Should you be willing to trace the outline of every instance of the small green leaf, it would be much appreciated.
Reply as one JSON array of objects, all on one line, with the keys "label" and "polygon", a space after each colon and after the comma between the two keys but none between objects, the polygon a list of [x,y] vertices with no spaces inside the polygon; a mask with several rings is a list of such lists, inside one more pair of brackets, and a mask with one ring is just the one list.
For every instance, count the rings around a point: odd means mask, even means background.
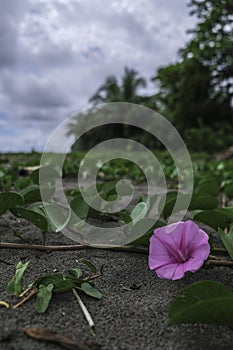
[{"label": "small green leaf", "polygon": [[233,226],[232,226],[229,231],[230,232],[226,233],[222,230],[219,227],[218,232],[218,233],[224,245],[232,260],[233,260]]},{"label": "small green leaf", "polygon": [[181,290],[180,294],[172,303],[169,310],[169,324],[192,323],[201,323],[223,325],[231,327],[233,326],[233,294],[232,290],[220,283],[213,281],[202,281],[193,284]]},{"label": "small green leaf", "polygon": [[49,305],[50,301],[52,297],[52,293],[54,286],[51,284],[50,284],[46,286],[42,285],[39,286],[39,290],[38,290],[36,302],[35,307],[36,311],[41,314],[46,312],[47,309]]},{"label": "small green leaf", "polygon": [[143,202],[141,202],[136,205],[131,213],[131,217],[134,223],[135,223],[144,218],[147,212],[148,208],[148,207],[147,203]]},{"label": "small green leaf", "polygon": [[80,278],[82,275],[82,270],[78,268],[74,268],[76,269],[70,269],[68,272],[70,275],[76,278]]},{"label": "small green leaf", "polygon": [[12,208],[11,211],[16,217],[25,219],[32,223],[45,233],[48,229],[48,223],[44,215],[42,215],[36,212],[29,209],[20,207],[15,207],[17,208]]},{"label": "small green leaf", "polygon": [[0,193],[0,215],[1,215],[8,210],[19,205],[22,205],[24,200],[22,196],[18,193],[14,192],[2,192],[4,193]]},{"label": "small green leaf", "polygon": [[88,260],[84,259],[81,259],[81,262],[87,266],[93,273],[96,273],[97,271],[97,269],[95,265]]},{"label": "small green leaf", "polygon": [[97,299],[101,299],[102,297],[102,293],[98,291],[98,290],[93,287],[88,283],[87,284],[86,282],[81,284],[81,290],[88,295],[93,297]]},{"label": "small green leaf", "polygon": [[25,263],[19,262],[16,267],[16,271],[14,276],[8,284],[7,286],[7,290],[8,292],[16,295],[17,296],[19,296],[21,294],[22,290],[22,283],[23,275],[29,263],[30,262]]}]

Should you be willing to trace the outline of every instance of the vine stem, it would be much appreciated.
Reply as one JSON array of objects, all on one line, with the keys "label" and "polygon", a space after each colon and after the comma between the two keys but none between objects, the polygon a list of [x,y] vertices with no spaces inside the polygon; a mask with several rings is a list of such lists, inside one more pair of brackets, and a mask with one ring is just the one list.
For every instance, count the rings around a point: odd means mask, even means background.
[{"label": "vine stem", "polygon": [[219,260],[215,259],[217,260],[207,260],[205,264],[206,267],[213,266],[218,266],[233,267],[233,261],[227,260]]},{"label": "vine stem", "polygon": [[44,251],[53,251],[72,250],[78,250],[86,248],[86,246],[84,245],[69,245],[65,246],[65,245],[58,246],[40,245],[29,244],[11,243],[1,242],[0,245],[0,249],[32,249]]},{"label": "vine stem", "polygon": [[0,249],[32,249],[44,251],[61,251],[72,250],[93,249],[103,249],[117,251],[126,251],[138,253],[148,254],[148,249],[143,247],[139,247],[127,245],[123,246],[105,245],[100,245],[96,244],[92,245],[84,245],[80,244],[76,245],[61,245],[57,246],[49,245],[39,245],[27,244],[15,243],[1,242],[0,245]]}]

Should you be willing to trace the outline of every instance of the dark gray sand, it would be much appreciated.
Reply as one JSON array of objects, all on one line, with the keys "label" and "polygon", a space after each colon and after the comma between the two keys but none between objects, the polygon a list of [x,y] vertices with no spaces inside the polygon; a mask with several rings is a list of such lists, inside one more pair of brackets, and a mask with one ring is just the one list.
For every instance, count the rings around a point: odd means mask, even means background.
[{"label": "dark gray sand", "polygon": [[[167,322],[169,305],[180,289],[196,281],[210,279],[224,283],[228,286],[233,288],[233,270],[229,268],[217,267],[208,270],[202,269],[195,274],[188,273],[183,280],[175,281],[159,280],[154,273],[148,269],[147,260],[147,255],[121,252],[97,250],[91,250],[56,252],[41,252],[33,250],[15,250],[1,249],[0,261],[0,300],[8,301],[12,306],[15,302],[15,297],[9,295],[6,291],[7,284],[14,273],[17,262],[23,257],[30,261],[30,265],[25,275],[24,283],[25,287],[40,274],[50,273],[56,269],[62,272],[80,266],[79,262],[81,258],[89,259],[99,267],[104,263],[103,276],[96,280],[96,286],[103,294],[102,300],[95,300],[82,294],[82,299],[93,317],[95,324],[96,338],[92,335],[77,302],[71,292],[54,296],[47,312],[39,316],[34,309],[34,299],[17,309],[6,309],[0,306],[0,350],[23,350],[60,349],[59,345],[32,339],[25,335],[21,328],[28,327],[45,327],[51,330],[63,333],[81,341],[92,340],[101,345],[102,350],[125,350],[184,349],[233,349],[233,331],[226,327],[203,325],[190,325],[168,326]],[[34,226],[16,219],[8,214],[0,218],[0,225],[1,241],[16,242],[22,243],[19,239],[14,237],[13,230],[19,231],[26,237],[31,237],[35,245],[40,243],[38,231]],[[76,244],[60,233],[47,235],[47,244]],[[8,265],[2,261],[13,264]]]}]

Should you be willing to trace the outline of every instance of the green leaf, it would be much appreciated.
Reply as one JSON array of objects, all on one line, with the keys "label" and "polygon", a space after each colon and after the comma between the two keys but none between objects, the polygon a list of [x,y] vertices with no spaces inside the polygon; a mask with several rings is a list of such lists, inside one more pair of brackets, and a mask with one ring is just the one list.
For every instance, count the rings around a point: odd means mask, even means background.
[{"label": "green leaf", "polygon": [[31,178],[34,184],[39,185],[41,181],[43,184],[48,183],[54,184],[55,183],[55,179],[59,177],[59,174],[54,167],[48,165],[35,170],[31,173]]},{"label": "green leaf", "polygon": [[81,284],[81,290],[88,295],[93,297],[97,299],[101,299],[102,297],[102,293],[100,292],[88,283],[87,284],[86,282]]},{"label": "green leaf", "polygon": [[0,215],[1,215],[8,210],[19,205],[22,205],[24,200],[22,196],[18,193],[14,192],[2,192],[4,193],[0,193]]},{"label": "green leaf", "polygon": [[45,287],[46,286],[50,284],[56,284],[56,282],[63,280],[63,275],[61,273],[55,272],[57,273],[52,273],[42,276],[41,276],[34,281],[31,285],[32,286],[38,288],[42,283]]},{"label": "green leaf", "polygon": [[123,210],[122,210],[118,213],[120,217],[125,223],[129,223],[132,222],[132,217],[129,215]]},{"label": "green leaf", "polygon": [[134,208],[131,213],[131,217],[134,223],[135,223],[144,218],[147,212],[148,208],[148,207],[147,203],[143,202],[141,202],[137,204]]},{"label": "green leaf", "polygon": [[12,208],[11,211],[16,217],[25,219],[32,223],[45,233],[48,229],[48,222],[45,217],[45,216],[29,209],[20,207],[15,207],[17,208]]},{"label": "green leaf", "polygon": [[145,218],[139,221],[133,226],[132,227],[130,231],[129,236],[133,238],[133,237],[138,236],[138,232],[143,231],[145,232],[146,227],[148,224],[148,229],[146,233],[140,237],[130,243],[130,244],[135,245],[140,245],[149,246],[150,238],[153,234],[154,230],[159,227],[166,226],[166,223],[159,220],[155,222],[154,221],[156,220],[149,218]]},{"label": "green leaf", "polygon": [[28,203],[41,201],[40,187],[37,185],[31,185],[27,187],[23,189],[22,189],[20,193],[23,195],[25,203]]},{"label": "green leaf", "polygon": [[74,214],[75,214],[81,219],[81,220],[85,220],[88,216],[89,210],[89,206],[85,201],[81,195],[79,195],[75,197],[71,200],[70,206],[74,213],[73,215],[73,212],[71,216],[71,221],[76,223],[77,221],[77,219]]},{"label": "green leaf", "polygon": [[233,197],[233,181],[231,182],[225,186],[224,191],[228,198],[232,199]]},{"label": "green leaf", "polygon": [[230,232],[226,233],[222,230],[219,227],[218,232],[218,233],[224,245],[232,260],[233,260],[233,226],[232,226],[229,231]]},{"label": "green leaf", "polygon": [[76,268],[74,269],[70,269],[68,272],[70,275],[76,278],[80,278],[82,275],[82,270],[80,268]]},{"label": "green leaf", "polygon": [[41,314],[46,312],[47,309],[49,305],[50,301],[52,297],[52,293],[54,286],[51,284],[50,284],[46,286],[42,285],[39,286],[39,290],[38,290],[36,302],[35,307],[36,311]]},{"label": "green leaf", "polygon": [[213,281],[202,281],[193,284],[181,290],[180,294],[172,303],[169,310],[169,324],[192,323],[202,323],[223,325],[233,327],[233,294],[232,290],[220,283]]},{"label": "green leaf", "polygon": [[224,213],[222,213],[216,209],[217,210],[208,210],[202,211],[193,216],[193,220],[204,223],[205,224],[215,229],[216,230],[218,230],[219,226],[222,230],[223,229],[228,226],[229,221],[227,217]]},{"label": "green leaf", "polygon": [[96,273],[97,271],[97,269],[95,265],[88,260],[84,259],[81,259],[81,262],[87,266],[93,273]]},{"label": "green leaf", "polygon": [[16,190],[20,191],[21,190],[27,187],[31,184],[31,179],[28,175],[28,177],[22,177],[20,178],[16,181],[15,186]]},{"label": "green leaf", "polygon": [[67,276],[65,277],[60,273],[54,273],[42,276],[41,276],[31,285],[38,288],[42,283],[45,286],[49,286],[47,285],[52,284],[54,286],[53,291],[53,293],[59,293],[66,292],[70,290],[75,287],[76,281],[75,281]]},{"label": "green leaf", "polygon": [[14,276],[8,284],[7,286],[7,290],[8,292],[16,295],[17,296],[19,296],[21,294],[22,290],[22,283],[23,275],[29,263],[30,262],[25,263],[19,262],[16,267],[16,271]]},{"label": "green leaf", "polygon": [[209,179],[204,179],[200,181],[195,189],[196,193],[197,193],[201,195],[207,195],[205,194],[211,195],[216,197],[219,193],[220,192],[220,188],[216,179],[215,178],[211,179],[207,178]]},{"label": "green leaf", "polygon": [[70,220],[71,211],[67,212],[67,218],[65,215],[64,211],[55,203],[40,202],[36,202],[28,206],[28,209],[32,210],[34,212],[38,213],[43,216],[44,216],[47,222],[48,226],[48,231],[56,232],[60,232],[68,223]]},{"label": "green leaf", "polygon": [[20,192],[24,197],[25,204],[26,203],[32,203],[41,201],[41,190],[43,190],[43,200],[47,200],[52,197],[53,193],[54,195],[55,187],[51,187],[50,185],[45,185],[41,186],[33,184],[25,188]]},{"label": "green leaf", "polygon": [[201,209],[202,210],[213,209],[217,208],[218,204],[218,200],[216,196],[214,196],[207,194],[193,194],[189,207],[189,210]]}]

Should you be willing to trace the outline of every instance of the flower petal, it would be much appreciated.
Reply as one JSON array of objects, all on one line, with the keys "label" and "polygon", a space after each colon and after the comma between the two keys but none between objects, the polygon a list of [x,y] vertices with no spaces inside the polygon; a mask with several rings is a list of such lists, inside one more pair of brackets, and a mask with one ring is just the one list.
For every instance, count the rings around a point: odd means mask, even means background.
[{"label": "flower petal", "polygon": [[206,259],[207,259],[210,252],[210,247],[208,243],[209,238],[206,232],[200,229],[199,226],[190,220],[184,222],[180,222],[159,228],[155,230],[153,235],[150,239],[149,256],[148,258],[149,268],[155,271],[158,277],[175,280],[184,277],[185,272],[188,271],[195,272],[201,267]]},{"label": "flower petal", "polygon": [[183,266],[185,264],[179,264],[175,263],[173,264],[169,264],[165,266],[163,266],[155,270],[156,273],[158,277],[166,279],[175,280],[183,278],[185,272]]}]

